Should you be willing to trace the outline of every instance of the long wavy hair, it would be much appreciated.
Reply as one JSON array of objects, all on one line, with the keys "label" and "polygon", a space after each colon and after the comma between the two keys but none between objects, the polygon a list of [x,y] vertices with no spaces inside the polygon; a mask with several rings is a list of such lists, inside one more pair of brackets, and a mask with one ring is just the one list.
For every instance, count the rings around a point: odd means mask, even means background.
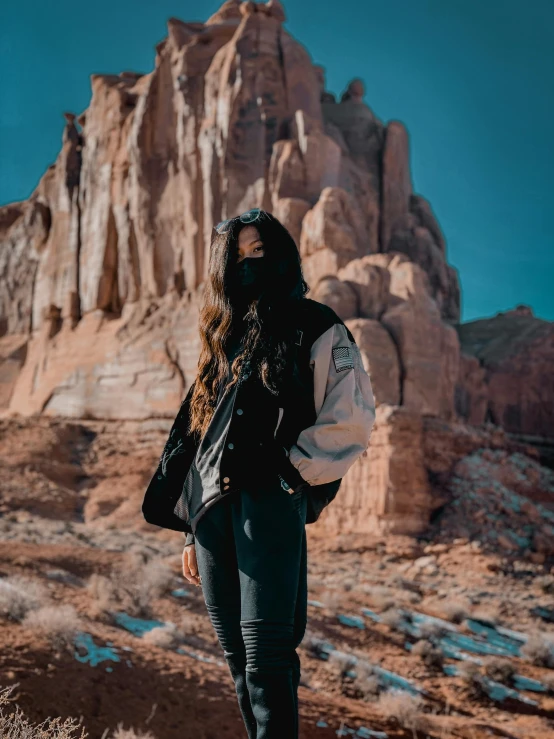
[{"label": "long wavy hair", "polygon": [[[209,268],[199,320],[201,347],[197,377],[190,405],[189,432],[204,436],[214,412],[220,386],[228,377],[229,365],[225,351],[226,341],[241,320],[245,320],[242,350],[231,364],[232,378],[230,386],[236,384],[247,362],[251,372],[257,372],[264,386],[276,395],[284,381],[289,355],[296,337],[293,319],[295,306],[310,289],[303,277],[298,247],[286,227],[274,216],[266,211],[261,211],[259,218],[251,224],[244,224],[237,218],[225,234],[214,233],[210,247]],[[239,232],[248,225],[255,225],[263,244],[267,270],[271,276],[259,298],[250,302],[233,299],[233,271],[237,262]]]}]

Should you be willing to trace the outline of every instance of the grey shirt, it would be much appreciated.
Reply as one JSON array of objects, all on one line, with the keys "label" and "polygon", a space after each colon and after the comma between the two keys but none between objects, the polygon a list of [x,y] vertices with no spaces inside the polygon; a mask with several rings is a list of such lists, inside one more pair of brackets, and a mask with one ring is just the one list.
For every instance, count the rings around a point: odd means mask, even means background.
[{"label": "grey shirt", "polygon": [[[220,491],[219,470],[226,434],[231,421],[231,416],[238,384],[228,388],[228,384],[232,379],[231,364],[242,348],[243,336],[240,329],[234,331],[229,338],[226,349],[226,355],[229,362],[229,370],[227,381],[221,383],[215,410],[206,432],[200,443],[185,482],[185,493],[189,508],[191,525],[193,534],[186,534],[186,544],[194,542],[194,535],[198,521],[208,509],[224,496]],[[230,488],[227,493],[232,492]]]}]

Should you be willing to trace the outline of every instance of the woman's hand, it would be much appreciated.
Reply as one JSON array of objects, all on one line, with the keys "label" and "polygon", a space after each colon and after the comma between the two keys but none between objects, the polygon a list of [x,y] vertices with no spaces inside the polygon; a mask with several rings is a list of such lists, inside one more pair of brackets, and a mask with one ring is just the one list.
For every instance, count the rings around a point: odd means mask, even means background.
[{"label": "woman's hand", "polygon": [[183,570],[184,577],[192,584],[199,586],[200,584],[200,577],[198,573],[198,569],[195,548],[195,544],[189,544],[184,547],[182,558]]}]

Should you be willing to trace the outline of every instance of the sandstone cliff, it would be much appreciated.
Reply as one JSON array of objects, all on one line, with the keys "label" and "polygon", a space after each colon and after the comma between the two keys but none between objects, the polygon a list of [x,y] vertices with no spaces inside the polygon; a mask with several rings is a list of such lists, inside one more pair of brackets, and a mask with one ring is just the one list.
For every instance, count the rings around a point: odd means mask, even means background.
[{"label": "sandstone cliff", "polygon": [[[195,374],[198,347],[196,321],[212,227],[220,220],[257,205],[273,211],[297,240],[312,298],[330,304],[349,325],[361,347],[379,407],[375,444],[344,483],[354,511],[347,522],[332,525],[365,530],[374,521],[394,521],[404,530],[419,530],[435,505],[424,456],[424,418],[430,416],[448,423],[492,421],[511,432],[552,437],[554,388],[545,385],[543,371],[554,359],[553,325],[513,314],[460,327],[460,290],[456,271],[447,261],[445,238],[426,199],[412,191],[408,134],[401,122],[382,123],[364,101],[363,83],[354,79],[339,100],[325,89],[324,71],[283,27],[284,11],[278,0],[261,4],[229,0],[205,23],[168,20],[168,37],[158,45],[151,74],[92,75],[90,105],[81,115],[67,114],[60,154],[27,201],[0,208],[0,403],[8,412],[110,419],[171,417]],[[359,503],[359,491],[370,485],[373,503]]]}]

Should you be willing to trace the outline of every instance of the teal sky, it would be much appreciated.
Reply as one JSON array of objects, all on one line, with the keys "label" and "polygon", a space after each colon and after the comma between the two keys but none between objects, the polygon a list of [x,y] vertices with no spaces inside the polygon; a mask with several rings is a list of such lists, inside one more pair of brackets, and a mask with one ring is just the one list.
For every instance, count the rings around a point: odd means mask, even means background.
[{"label": "teal sky", "polygon": [[[314,61],[327,69],[327,88],[339,95],[352,77],[362,77],[366,86],[366,102],[381,120],[401,119],[409,131],[414,190],[430,200],[448,241],[448,259],[459,271],[462,288],[462,320],[495,315],[520,303],[530,305],[538,317],[554,320],[554,232],[552,171],[554,167],[554,0],[546,0],[348,0],[288,0],[286,28],[307,47]],[[102,0],[81,4],[64,0],[48,2],[4,2],[0,14],[0,204],[28,198],[47,166],[55,160],[60,146],[64,111],[80,112],[89,105],[91,73],[117,73],[124,70],[152,71],[155,44],[165,36],[165,20],[172,15],[187,20],[206,20],[221,2],[158,0]]]}]

